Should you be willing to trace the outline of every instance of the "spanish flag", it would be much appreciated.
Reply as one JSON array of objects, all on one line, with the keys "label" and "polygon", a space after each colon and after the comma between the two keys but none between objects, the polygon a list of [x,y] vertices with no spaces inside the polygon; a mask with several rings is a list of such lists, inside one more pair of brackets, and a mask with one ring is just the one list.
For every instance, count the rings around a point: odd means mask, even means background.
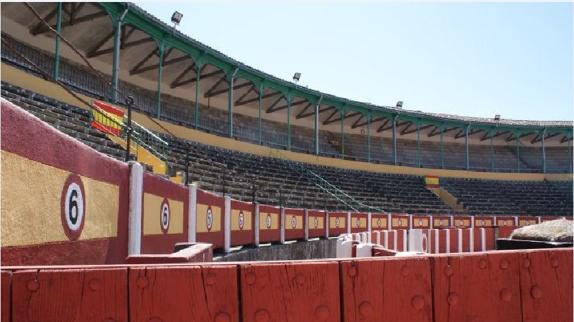
[{"label": "spanish flag", "polygon": [[104,102],[96,100],[92,102],[92,107],[91,112],[93,117],[93,121],[91,122],[91,126],[103,132],[119,136],[122,130],[123,124],[124,112],[118,108]]}]

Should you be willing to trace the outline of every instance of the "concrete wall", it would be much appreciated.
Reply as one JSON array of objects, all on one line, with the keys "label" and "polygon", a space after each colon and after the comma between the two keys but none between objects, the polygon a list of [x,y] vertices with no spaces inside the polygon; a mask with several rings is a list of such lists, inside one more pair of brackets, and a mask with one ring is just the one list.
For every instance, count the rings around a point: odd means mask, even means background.
[{"label": "concrete wall", "polygon": [[214,257],[214,261],[223,262],[250,261],[263,261],[286,260],[322,259],[327,258],[336,258],[336,238],[324,239],[312,240],[305,242],[298,242],[281,245],[276,245],[262,246],[258,248],[246,248],[227,254]]}]

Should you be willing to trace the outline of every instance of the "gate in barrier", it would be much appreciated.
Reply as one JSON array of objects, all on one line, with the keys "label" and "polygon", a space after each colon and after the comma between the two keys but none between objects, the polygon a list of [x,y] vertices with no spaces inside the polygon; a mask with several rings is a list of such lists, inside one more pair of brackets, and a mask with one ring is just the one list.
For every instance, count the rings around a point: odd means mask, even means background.
[{"label": "gate in barrier", "polygon": [[232,199],[230,203],[231,207],[230,215],[231,217],[231,234],[230,232],[231,240],[230,246],[247,245],[251,245],[255,243],[255,235],[254,220],[255,212],[253,203],[240,201]]},{"label": "gate in barrier", "polygon": [[301,240],[305,239],[305,230],[306,226],[305,217],[305,209],[285,208],[283,210],[283,219],[285,232],[285,240]]},{"label": "gate in barrier", "polygon": [[308,238],[327,237],[326,220],[326,212],[319,210],[308,210],[307,212],[308,234]]},{"label": "gate in barrier", "polygon": [[187,188],[181,185],[177,185],[170,181],[161,177],[148,173],[144,173],[143,181],[142,226],[141,254],[159,254],[172,253],[174,250],[174,245],[179,242],[187,242],[188,212],[189,204],[188,199],[189,193]]},{"label": "gate in barrier", "polygon": [[196,235],[197,241],[209,243],[213,244],[214,249],[216,249],[224,247],[224,205],[224,198],[218,195],[198,189],[197,188],[196,205]]},{"label": "gate in barrier", "polygon": [[262,243],[275,242],[279,242],[281,238],[281,208],[267,205],[259,205],[259,214],[258,212],[259,218],[255,220],[259,220],[259,242]]}]

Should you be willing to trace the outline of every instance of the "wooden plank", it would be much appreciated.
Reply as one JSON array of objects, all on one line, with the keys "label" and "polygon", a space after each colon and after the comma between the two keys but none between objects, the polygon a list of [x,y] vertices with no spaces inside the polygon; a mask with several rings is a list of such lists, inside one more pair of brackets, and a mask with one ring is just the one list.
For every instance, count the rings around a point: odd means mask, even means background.
[{"label": "wooden plank", "polygon": [[505,322],[522,321],[520,302],[520,289],[519,280],[518,253],[506,253],[499,253],[465,254],[460,256],[442,256],[432,258],[433,264],[433,294],[435,322],[482,321]]},{"label": "wooden plank", "polygon": [[261,322],[265,321],[282,322],[287,321],[308,322],[324,321],[335,322],[340,321],[339,284],[339,266],[337,262],[305,263],[242,264],[240,268],[242,315],[243,321],[254,321]]},{"label": "wooden plank", "polygon": [[237,279],[237,267],[233,265],[223,265],[221,266],[209,266],[145,267],[131,268],[129,273],[130,305],[130,321],[181,321],[202,322],[206,321],[225,322],[239,321]]},{"label": "wooden plank", "polygon": [[128,303],[127,282],[127,268],[106,268],[104,269],[30,270],[18,271],[13,274],[12,287],[12,321],[127,321],[128,317],[127,312]]},{"label": "wooden plank", "polygon": [[11,316],[10,312],[11,308],[11,282],[12,272],[8,271],[1,271],[1,322],[11,322]]},{"label": "wooden plank", "polygon": [[521,254],[520,271],[520,281],[521,285],[523,314],[524,321],[542,321],[547,322],[572,321],[573,301],[573,297],[572,293],[573,285],[572,249],[558,249],[556,250],[532,251]]},{"label": "wooden plank", "polygon": [[432,321],[432,294],[430,262],[428,258],[422,257],[414,257],[410,258],[391,258],[383,260],[353,261],[341,262],[341,272],[342,296],[344,321],[378,321],[382,322],[403,321]]}]

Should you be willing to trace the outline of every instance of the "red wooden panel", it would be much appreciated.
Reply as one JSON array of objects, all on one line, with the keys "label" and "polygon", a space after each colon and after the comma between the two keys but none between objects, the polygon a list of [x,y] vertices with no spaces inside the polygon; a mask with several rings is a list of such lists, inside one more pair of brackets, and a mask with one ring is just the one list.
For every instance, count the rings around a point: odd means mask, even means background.
[{"label": "red wooden panel", "polygon": [[485,227],[493,227],[495,224],[494,216],[491,216],[481,215],[479,216],[474,216],[474,227],[480,228]]},{"label": "red wooden panel", "polygon": [[10,312],[11,308],[11,275],[13,274],[9,271],[2,271],[1,274],[1,322],[10,322],[11,320]]},{"label": "red wooden panel", "polygon": [[[396,244],[395,241],[395,237],[397,233],[397,231],[395,230],[386,230],[388,231],[384,231],[383,234],[382,238],[386,241],[385,247],[390,250],[397,250]],[[384,237],[385,235],[386,233],[386,237]]]},{"label": "red wooden panel", "polygon": [[410,229],[410,225],[409,220],[410,222],[410,218],[408,215],[404,214],[391,214],[391,229]]},{"label": "red wooden panel", "polygon": [[450,241],[447,238],[447,234],[451,233],[450,232],[450,230],[446,229],[440,229],[439,231],[438,229],[439,235],[438,253],[448,253],[448,251],[447,245],[448,247]]},{"label": "red wooden panel", "polygon": [[353,233],[360,232],[364,232],[368,231],[368,214],[364,213],[352,213],[351,216],[351,232]]},{"label": "red wooden panel", "polygon": [[341,271],[343,314],[344,321],[362,321],[383,322],[408,321],[412,322],[427,321],[432,321],[432,306],[431,267],[429,258],[421,257],[413,257],[411,258],[397,258],[377,259],[365,261],[349,261],[341,262]]},{"label": "red wooden panel", "polygon": [[452,223],[452,216],[446,215],[433,215],[432,220],[432,228],[447,228],[451,227]]},{"label": "red wooden panel", "polygon": [[495,233],[495,229],[493,228],[484,228],[485,232],[484,234],[485,236],[485,242],[486,250],[494,250],[496,247]]},{"label": "red wooden panel", "polygon": [[280,232],[281,225],[280,212],[280,208],[267,205],[259,205],[259,219],[255,219],[259,221],[259,239],[260,243],[275,242],[279,242],[281,237],[281,230]]},{"label": "red wooden panel", "polygon": [[467,252],[471,251],[470,248],[470,237],[471,229],[461,229],[459,235],[459,237],[462,236],[462,244],[459,241],[459,245],[462,245],[462,247],[463,248],[458,251],[460,252]]},{"label": "red wooden panel", "polygon": [[198,189],[197,193],[196,236],[198,242],[212,243],[215,250],[224,246],[224,217],[225,213],[224,204],[224,199],[220,196],[204,191]]},{"label": "red wooden panel", "polygon": [[527,321],[553,322],[572,321],[573,301],[572,291],[573,287],[572,249],[557,249],[555,250],[533,251],[521,254],[520,273],[520,278],[522,297],[523,319]]},{"label": "red wooden panel", "polygon": [[473,228],[475,229],[470,229],[471,233],[473,237],[473,249],[470,250],[471,252],[482,251],[482,236],[481,229],[477,228]]},{"label": "red wooden panel", "polygon": [[407,230],[403,229],[400,229],[395,232],[397,237],[396,242],[396,250],[400,252],[402,252],[407,251],[408,243],[406,233]]},{"label": "red wooden panel", "polygon": [[451,253],[455,253],[461,251],[460,249],[459,251],[459,244],[458,239],[459,241],[458,229],[449,229],[449,234],[448,232],[449,238],[449,252]]},{"label": "red wooden panel", "polygon": [[502,226],[498,228],[498,238],[508,238],[517,227],[513,226]]},{"label": "red wooden panel", "polygon": [[372,213],[371,218],[371,231],[375,231],[386,230],[388,229],[388,218],[386,214],[380,213]]},{"label": "red wooden panel", "polygon": [[107,268],[104,269],[31,270],[18,271],[13,274],[12,287],[12,321],[128,321],[128,303],[127,268]]},{"label": "red wooden panel", "polygon": [[326,237],[326,229],[327,225],[326,218],[326,212],[318,210],[308,210],[308,238],[322,237]]},{"label": "red wooden panel", "polygon": [[255,223],[255,211],[254,206],[252,203],[234,200],[231,200],[231,213],[230,211],[231,219],[230,221],[231,225],[231,246],[255,244],[255,235],[254,231]]},{"label": "red wooden panel", "polygon": [[331,321],[335,322],[340,321],[339,274],[339,266],[337,262],[295,263],[240,264],[241,295],[242,313],[243,321],[271,321],[276,322],[293,321],[302,322]]},{"label": "red wooden panel", "polygon": [[142,267],[130,269],[129,278],[130,297],[129,302],[131,322],[143,321],[183,321],[200,322],[209,321],[226,322],[239,321],[238,295],[237,284],[237,268],[233,265],[223,265],[221,266],[189,266],[167,267]]},{"label": "red wooden panel", "polygon": [[468,254],[460,256],[442,256],[433,258],[433,294],[435,322],[483,321],[496,322],[522,322],[520,296],[518,253],[484,253],[480,254]]},{"label": "red wooden panel", "polygon": [[413,215],[412,218],[412,224],[413,228],[418,229],[427,229],[431,227],[431,217],[426,215]]},{"label": "red wooden panel", "polygon": [[515,221],[513,216],[498,216],[496,219],[496,225],[500,227],[514,227],[515,225]]},{"label": "red wooden panel", "polygon": [[303,240],[305,237],[305,213],[304,209],[284,208],[285,230],[285,240]]},{"label": "red wooden panel", "polygon": [[329,235],[331,237],[336,237],[347,232],[347,212],[328,212],[329,221],[328,219]]},{"label": "red wooden panel", "polygon": [[[541,216],[541,222],[550,221],[560,219],[564,217],[560,216]],[[570,217],[568,217],[569,220],[573,220],[572,219],[571,215]]]}]

